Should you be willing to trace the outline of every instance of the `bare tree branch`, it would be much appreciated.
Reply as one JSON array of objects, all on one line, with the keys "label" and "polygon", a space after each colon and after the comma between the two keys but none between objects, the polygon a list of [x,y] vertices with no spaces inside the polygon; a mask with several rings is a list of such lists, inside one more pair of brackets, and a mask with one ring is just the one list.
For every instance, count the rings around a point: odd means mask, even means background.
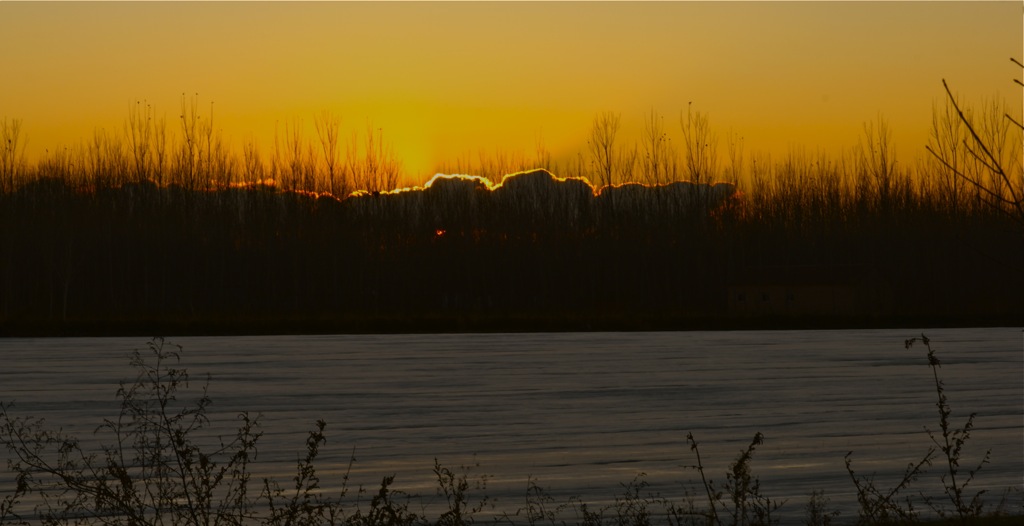
[{"label": "bare tree branch", "polygon": [[[942,83],[949,100],[956,112],[958,117],[964,124],[974,142],[984,155],[984,159],[965,142],[968,152],[994,174],[998,175],[1010,194],[1009,199],[1002,195],[996,193],[978,182],[967,178],[969,182],[982,189],[1000,203],[1008,204],[1017,211],[1018,221],[1024,222],[1024,199],[1018,195],[1011,180],[999,160],[991,151],[984,141],[978,134],[972,122],[964,113],[950,89],[947,82],[943,78]],[[947,167],[952,168],[945,160],[940,159]],[[961,178],[965,176],[961,172]],[[930,150],[935,156],[935,152]]]}]

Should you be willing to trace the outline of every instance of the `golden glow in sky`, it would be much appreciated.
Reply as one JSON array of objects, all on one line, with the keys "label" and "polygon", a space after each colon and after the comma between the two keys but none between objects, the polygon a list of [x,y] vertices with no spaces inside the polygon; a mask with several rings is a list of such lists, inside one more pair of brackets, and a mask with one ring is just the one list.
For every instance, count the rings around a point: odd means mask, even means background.
[{"label": "golden glow in sky", "polygon": [[1008,58],[1022,56],[1022,3],[1018,2],[589,2],[47,3],[0,2],[0,117],[23,119],[30,157],[89,140],[97,127],[120,134],[130,103],[144,99],[176,126],[182,93],[198,94],[201,108],[213,101],[215,125],[234,149],[253,138],[262,149],[272,148],[275,129],[300,119],[312,135],[314,114],[329,110],[342,118],[343,135],[380,127],[414,182],[425,182],[439,162],[482,150],[532,153],[539,140],[559,160],[583,151],[592,120],[603,110],[622,114],[622,140],[634,140],[652,108],[664,116],[668,131],[679,136],[679,115],[691,101],[723,136],[730,131],[744,138],[746,150],[781,155],[796,147],[836,154],[857,144],[866,122],[887,119],[901,160],[923,157],[933,104],[943,101],[942,78],[967,101],[1005,97],[1019,113],[1020,92],[1011,81],[1022,73]]}]

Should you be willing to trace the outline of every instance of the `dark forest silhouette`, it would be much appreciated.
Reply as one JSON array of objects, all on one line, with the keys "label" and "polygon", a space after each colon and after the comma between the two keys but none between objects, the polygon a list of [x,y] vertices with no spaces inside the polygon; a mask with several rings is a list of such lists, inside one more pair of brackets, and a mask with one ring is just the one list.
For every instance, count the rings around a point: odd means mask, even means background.
[{"label": "dark forest silhouette", "polygon": [[911,170],[897,163],[891,134],[883,118],[870,124],[853,155],[836,160],[794,151],[780,160],[743,153],[741,142],[729,137],[724,166],[708,116],[691,108],[679,116],[684,148],[673,147],[660,115],[651,112],[638,145],[621,141],[618,114],[602,113],[593,122],[586,153],[560,166],[540,146],[534,159],[499,155],[445,165],[450,170],[479,176],[436,176],[421,187],[393,190],[403,174],[400,160],[373,127],[340,148],[340,119],[325,112],[317,117],[315,142],[291,126],[267,157],[248,142],[240,158],[226,149],[210,115],[199,115],[197,99],[182,98],[179,137],[173,138],[150,105],[132,105],[121,139],[101,131],[80,148],[55,150],[31,166],[25,160],[22,121],[3,119],[0,153],[0,334],[231,332],[674,329],[729,327],[809,327],[903,325],[1019,325],[1024,317],[1024,183],[1020,138],[1024,127],[998,103],[973,111],[947,88],[948,104],[934,113],[927,162]]},{"label": "dark forest silhouette", "polygon": [[0,317],[4,333],[144,332],[158,329],[205,332],[572,329],[888,325],[914,321],[933,324],[1010,323],[1024,315],[1024,244],[1015,222],[982,207],[960,216],[918,194],[896,191],[889,202],[869,193],[846,204],[795,201],[771,214],[728,184],[616,185],[596,190],[583,179],[559,179],[542,169],[509,176],[497,185],[475,177],[436,177],[422,188],[390,192],[358,192],[345,199],[254,185],[207,191],[147,182],[87,190],[77,189],[58,178],[41,178],[0,196],[2,253],[0,261]]}]

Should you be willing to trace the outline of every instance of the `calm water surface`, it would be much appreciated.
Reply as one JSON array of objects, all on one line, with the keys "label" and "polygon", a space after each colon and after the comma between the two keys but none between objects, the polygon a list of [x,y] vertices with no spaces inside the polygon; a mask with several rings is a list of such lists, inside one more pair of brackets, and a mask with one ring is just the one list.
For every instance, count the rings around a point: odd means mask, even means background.
[{"label": "calm water surface", "polygon": [[[875,484],[886,489],[895,485],[907,463],[920,459],[931,443],[924,429],[938,430],[936,395],[923,345],[904,350],[903,342],[922,330],[894,330],[317,336],[167,338],[183,347],[183,364],[198,381],[209,375],[212,419],[233,426],[240,411],[262,414],[261,469],[286,482],[308,431],[319,417],[327,421],[328,442],[319,465],[328,487],[337,482],[354,450],[353,481],[375,487],[384,475],[396,474],[395,487],[414,494],[433,495],[433,459],[448,467],[479,465],[472,473],[489,474],[487,493],[496,498],[499,510],[511,512],[523,504],[530,476],[559,500],[575,494],[592,503],[605,502],[622,493],[622,484],[645,472],[650,491],[680,499],[696,476],[685,434],[694,433],[708,474],[724,483],[726,467],[758,431],[766,437],[751,465],[767,496],[782,501],[789,517],[801,517],[810,492],[822,488],[847,519],[855,516],[855,497],[843,458],[851,450],[859,474],[876,473]],[[976,411],[976,426],[966,447],[964,467],[972,467],[988,448],[993,460],[978,476],[975,489],[989,488],[997,498],[1010,486],[1010,510],[1021,513],[1021,488],[1024,471],[1024,350],[1020,328],[924,330],[943,363],[942,372],[957,427]],[[142,338],[0,339],[0,400],[16,400],[15,413],[42,416],[53,425],[87,438],[102,419],[117,415],[117,382],[134,378],[127,354],[146,345]],[[915,487],[929,494],[938,488],[939,464]],[[11,476],[0,466],[0,490],[9,491]]]}]

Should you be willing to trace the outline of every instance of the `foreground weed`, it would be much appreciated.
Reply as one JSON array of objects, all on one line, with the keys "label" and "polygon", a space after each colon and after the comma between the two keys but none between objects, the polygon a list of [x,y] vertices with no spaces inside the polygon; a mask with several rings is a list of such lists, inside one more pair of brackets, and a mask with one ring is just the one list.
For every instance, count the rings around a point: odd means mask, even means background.
[{"label": "foreground weed", "polygon": [[18,525],[29,524],[16,513],[15,509],[20,503],[20,498],[27,492],[27,486],[26,477],[21,474],[16,475],[15,487],[11,494],[5,496],[0,502],[0,524]]},{"label": "foreground weed", "polygon": [[837,510],[829,510],[830,499],[825,494],[823,490],[814,490],[811,495],[808,503],[806,506],[806,526],[830,526],[835,518],[841,513]]},{"label": "foreground weed", "polygon": [[412,526],[426,523],[424,519],[409,510],[409,504],[410,496],[400,491],[393,490],[390,486],[394,483],[395,475],[384,476],[377,492],[371,499],[368,510],[364,512],[361,506],[357,507],[355,514],[341,523],[350,526]]},{"label": "foreground weed", "polygon": [[690,467],[698,472],[708,501],[708,510],[702,513],[692,507],[684,510],[677,510],[676,516],[690,515],[696,512],[704,516],[707,524],[716,526],[726,524],[734,526],[751,525],[769,525],[778,523],[778,519],[771,515],[785,503],[773,500],[762,494],[758,477],[751,474],[750,465],[756,447],[763,444],[763,434],[757,432],[749,444],[730,465],[724,486],[719,487],[707,476],[700,456],[698,444],[692,433],[688,433],[687,439],[698,463]]},{"label": "foreground weed", "polygon": [[937,454],[934,448],[929,448],[920,461],[909,463],[900,480],[894,487],[888,490],[881,490],[875,484],[873,476],[858,476],[852,467],[852,451],[845,454],[845,467],[856,489],[859,511],[860,523],[865,524],[916,523],[918,513],[909,496],[900,497],[900,493],[905,490],[922,475]]},{"label": "foreground weed", "polygon": [[566,520],[560,519],[572,503],[559,503],[530,475],[527,482],[525,505],[517,509],[513,514],[503,513],[500,518],[500,522],[507,522],[510,526],[518,523],[516,519],[521,517],[530,526],[537,526],[541,524],[548,524],[552,526],[568,526]]},{"label": "foreground weed", "polygon": [[[78,439],[62,430],[48,429],[42,419],[14,416],[11,404],[0,403],[0,440],[9,452],[8,466],[15,475],[15,490],[0,501],[0,524],[25,524],[29,521],[50,524],[188,524],[193,525],[284,524],[290,525],[339,524],[344,515],[340,500],[324,500],[314,463],[325,440],[323,420],[309,434],[305,456],[298,461],[293,487],[286,490],[273,480],[265,479],[262,492],[256,495],[249,492],[251,462],[255,459],[260,436],[259,419],[241,412],[237,429],[228,439],[207,437],[209,398],[204,384],[197,393],[189,391],[189,373],[179,366],[181,348],[156,337],[148,343],[148,352],[134,351],[130,362],[138,374],[132,383],[122,383],[116,394],[121,404],[117,418],[104,420],[95,433],[101,443],[96,451],[85,447]],[[31,512],[20,509],[22,497],[30,499]]]},{"label": "foreground weed", "polygon": [[[622,492],[615,496],[612,503],[599,507],[591,507],[578,496],[570,498],[567,505],[558,508],[573,510],[575,519],[568,523],[583,526],[648,526],[658,523],[655,518],[664,516],[671,520],[673,506],[668,500],[656,494],[648,493],[649,484],[644,473],[639,473],[628,483],[621,484]],[[551,515],[550,520],[553,525],[555,516]]]},{"label": "foreground weed", "polygon": [[[447,507],[446,511],[440,515],[437,521],[437,526],[463,526],[474,524],[474,516],[489,506],[489,499],[485,494],[475,503],[470,503],[468,492],[471,486],[469,476],[470,468],[462,466],[462,473],[457,473],[448,468],[441,465],[435,457],[434,471],[438,484],[437,492],[439,496],[444,496]],[[474,489],[478,491],[485,491],[487,478],[485,474],[474,482]]]},{"label": "foreground weed", "polygon": [[[937,373],[941,364],[930,344],[930,340],[922,333],[920,340],[928,350],[927,354],[929,366],[932,369],[937,398],[936,406],[938,410],[940,430],[938,435],[930,429],[925,428],[931,440],[943,454],[947,470],[941,477],[945,494],[952,505],[956,515],[962,523],[981,515],[983,504],[981,498],[987,491],[981,490],[969,495],[966,488],[974,481],[976,475],[990,459],[991,450],[987,450],[976,466],[967,472],[966,476],[961,476],[960,464],[964,446],[969,439],[977,413],[971,413],[962,428],[953,427],[950,421],[952,412],[944,390],[944,384]],[[910,349],[919,338],[913,338],[905,341],[905,348]],[[945,511],[941,508],[932,506],[942,516],[946,516]]]},{"label": "foreground weed", "polygon": [[940,518],[955,517],[958,523],[965,524],[975,521],[982,516],[984,489],[969,495],[968,487],[985,464],[989,463],[991,451],[986,451],[979,463],[964,476],[960,468],[964,447],[970,437],[977,413],[971,413],[962,427],[955,427],[951,422],[952,413],[939,372],[941,363],[931,346],[929,339],[923,335],[905,341],[905,348],[909,349],[919,341],[926,346],[928,364],[931,369],[937,397],[936,405],[939,417],[939,429],[938,434],[925,426],[925,430],[933,443],[919,461],[909,464],[899,482],[889,491],[881,491],[876,487],[871,477],[858,476],[852,468],[852,452],[846,453],[845,462],[847,471],[856,488],[861,522],[873,524],[900,523],[909,523],[918,521],[918,512],[910,495],[899,499],[899,494],[916,481],[937,458],[943,459],[946,468],[940,478],[945,494],[953,508],[952,513],[925,495],[922,499]]},{"label": "foreground weed", "polygon": [[623,485],[624,492],[615,498],[614,507],[614,525],[619,526],[651,526],[651,513],[649,509],[650,505],[660,500],[656,496],[642,495],[642,491],[646,490],[649,484],[645,479],[645,474],[641,473],[628,484]]},{"label": "foreground weed", "polygon": [[324,503],[319,492],[321,480],[317,474],[314,462],[326,438],[323,432],[326,425],[325,421],[317,420],[316,429],[310,431],[306,443],[306,455],[297,462],[294,486],[288,490],[283,489],[277,482],[265,477],[262,498],[266,501],[270,514],[270,522],[275,524],[304,525],[311,526],[321,524],[331,515],[325,511],[331,506]]},{"label": "foreground weed", "polygon": [[15,417],[9,412],[10,405],[0,405],[0,439],[11,453],[10,468],[17,474],[19,490],[36,498],[35,516],[46,522],[65,523],[90,519],[105,523],[154,524],[236,524],[249,518],[250,502],[246,494],[249,460],[255,457],[259,431],[258,420],[243,413],[235,436],[226,442],[197,441],[196,434],[208,426],[207,409],[210,403],[205,385],[193,404],[179,404],[179,390],[189,387],[188,372],[177,367],[181,349],[166,345],[159,337],[148,343],[148,357],[136,350],[130,359],[138,374],[134,383],[121,385],[117,392],[121,408],[116,419],[106,419],[95,431],[103,442],[98,453],[86,451],[76,438],[59,430],[46,429],[42,419]]}]

